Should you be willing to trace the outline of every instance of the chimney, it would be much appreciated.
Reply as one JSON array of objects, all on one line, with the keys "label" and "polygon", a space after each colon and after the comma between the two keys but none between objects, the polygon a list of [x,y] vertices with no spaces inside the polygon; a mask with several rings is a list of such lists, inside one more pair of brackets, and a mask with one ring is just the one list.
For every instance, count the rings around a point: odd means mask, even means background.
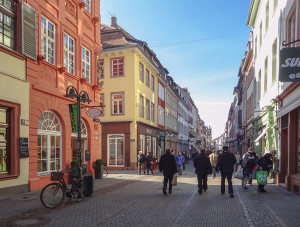
[{"label": "chimney", "polygon": [[112,16],[111,19],[111,27],[115,27],[116,29],[117,25],[117,18],[114,16]]}]

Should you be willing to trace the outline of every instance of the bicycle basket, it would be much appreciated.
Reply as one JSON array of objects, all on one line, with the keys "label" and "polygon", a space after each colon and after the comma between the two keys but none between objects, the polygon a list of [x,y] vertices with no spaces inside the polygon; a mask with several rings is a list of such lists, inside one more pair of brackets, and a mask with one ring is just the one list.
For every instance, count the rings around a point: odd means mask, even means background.
[{"label": "bicycle basket", "polygon": [[63,172],[51,172],[51,176],[50,180],[53,181],[59,181],[63,178],[64,174]]}]

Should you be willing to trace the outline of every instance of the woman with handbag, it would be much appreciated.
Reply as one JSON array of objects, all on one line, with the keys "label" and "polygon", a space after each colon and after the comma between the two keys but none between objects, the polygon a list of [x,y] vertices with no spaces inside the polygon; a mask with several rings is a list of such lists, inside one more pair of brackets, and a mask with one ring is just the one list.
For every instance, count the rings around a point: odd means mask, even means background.
[{"label": "woman with handbag", "polygon": [[243,175],[242,182],[242,186],[244,189],[248,189],[247,187],[247,183],[251,175],[252,169],[252,164],[249,160],[250,155],[247,151],[244,156],[242,160]]}]

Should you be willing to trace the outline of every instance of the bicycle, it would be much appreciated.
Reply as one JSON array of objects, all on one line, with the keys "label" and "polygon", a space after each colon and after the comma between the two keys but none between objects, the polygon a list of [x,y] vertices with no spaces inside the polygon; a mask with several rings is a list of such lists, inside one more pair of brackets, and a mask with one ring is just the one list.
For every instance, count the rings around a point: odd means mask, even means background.
[{"label": "bicycle", "polygon": [[63,177],[65,172],[69,172],[70,171],[66,170],[64,171],[51,172],[51,176],[50,180],[55,182],[53,182],[45,186],[42,190],[40,196],[41,203],[46,207],[49,208],[55,208],[62,204],[66,196],[67,197],[69,198],[69,202],[74,201],[79,202],[77,201],[81,201],[86,194],[87,190],[87,183],[85,179],[81,179],[79,175],[73,175],[74,181],[70,189],[68,189]]}]

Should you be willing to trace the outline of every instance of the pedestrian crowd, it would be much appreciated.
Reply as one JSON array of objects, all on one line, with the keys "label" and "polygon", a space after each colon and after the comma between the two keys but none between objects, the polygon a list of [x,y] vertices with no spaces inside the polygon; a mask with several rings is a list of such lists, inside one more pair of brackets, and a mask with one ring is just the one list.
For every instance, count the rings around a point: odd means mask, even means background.
[{"label": "pedestrian crowd", "polygon": [[[211,153],[206,151],[205,149],[201,149],[199,153],[193,153],[192,156],[194,170],[197,175],[198,185],[198,192],[200,195],[208,190],[208,186],[207,183],[209,174],[212,178],[216,178],[216,174],[220,172],[221,178],[221,194],[225,195],[225,182],[227,179],[228,189],[228,193],[232,199],[234,196],[233,192],[232,179],[233,176],[240,179],[243,189],[248,189],[247,184],[251,185],[253,179],[257,179],[258,186],[257,191],[260,192],[266,192],[264,187],[267,182],[267,178],[273,165],[272,154],[270,151],[266,151],[263,157],[259,158],[251,147],[242,157],[238,151],[234,154],[229,151],[229,146],[223,146],[222,151],[213,150]],[[172,192],[172,186],[177,184],[177,174],[182,175],[185,165],[189,161],[186,152],[180,152],[176,155],[175,151],[168,148],[165,153],[160,157],[159,164],[159,171],[162,172],[164,177],[163,182],[163,194],[167,195],[167,187],[170,195]],[[146,156],[140,150],[137,159],[138,169],[138,173],[140,176],[142,172],[148,175],[150,171],[153,175],[153,170],[154,158],[149,151]]]}]

